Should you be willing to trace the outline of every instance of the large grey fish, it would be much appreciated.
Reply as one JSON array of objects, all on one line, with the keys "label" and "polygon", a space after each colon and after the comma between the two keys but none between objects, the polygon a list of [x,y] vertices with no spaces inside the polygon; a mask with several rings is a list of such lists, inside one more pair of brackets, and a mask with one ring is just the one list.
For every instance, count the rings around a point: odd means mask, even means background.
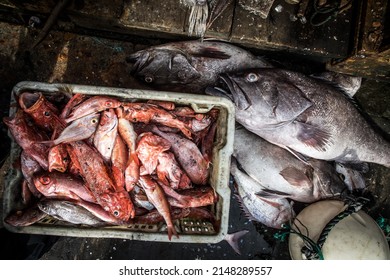
[{"label": "large grey fish", "polygon": [[233,176],[237,186],[238,192],[238,197],[243,205],[243,209],[248,215],[250,220],[257,221],[269,227],[276,228],[282,228],[283,224],[288,224],[295,215],[292,206],[286,198],[277,196],[267,197],[263,197],[257,193],[264,191],[265,189],[261,184],[239,169],[236,161],[232,157],[231,169],[231,173]]},{"label": "large grey fish", "polygon": [[352,102],[336,88],[328,83],[296,72],[280,69],[253,69],[234,74],[221,75],[222,81],[227,85],[229,92],[215,88],[207,93],[214,95],[222,95],[229,98],[235,103],[236,111],[236,120],[249,130],[255,133],[270,142],[292,151],[300,153],[313,158],[343,162],[371,162],[390,167],[390,143],[377,133]]},{"label": "large grey fish", "polygon": [[242,127],[235,129],[234,142],[234,156],[244,171],[252,178],[262,185],[266,190],[262,191],[262,195],[271,194],[276,194],[297,201],[309,203],[322,199],[329,198],[340,194],[346,187],[341,180],[332,164],[328,162],[314,159],[310,159],[305,162],[299,159],[286,150],[270,143],[253,133]]},{"label": "large grey fish", "polygon": [[231,44],[219,41],[204,40],[203,42],[195,40],[193,41],[175,42],[152,47],[136,52],[129,57],[128,61],[134,63],[132,73],[136,77],[157,89],[193,93],[204,93],[205,88],[216,84],[219,74],[234,72],[249,68],[260,67],[272,67],[269,63],[262,59],[253,55],[247,51]]}]

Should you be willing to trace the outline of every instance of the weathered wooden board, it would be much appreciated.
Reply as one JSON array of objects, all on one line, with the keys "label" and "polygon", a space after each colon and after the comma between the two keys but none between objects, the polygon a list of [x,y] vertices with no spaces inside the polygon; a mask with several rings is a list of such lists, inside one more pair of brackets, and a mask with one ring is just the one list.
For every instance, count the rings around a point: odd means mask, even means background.
[{"label": "weathered wooden board", "polygon": [[[299,6],[288,4],[283,0],[276,0],[267,19],[249,12],[241,7],[238,0],[232,2],[206,33],[206,37],[211,37],[230,40],[232,42],[258,49],[283,50],[331,58],[339,58],[346,57],[350,48],[350,40],[353,35],[353,9],[348,9],[322,25],[316,27],[309,24],[309,20],[305,23],[295,19]],[[189,39],[188,32],[188,26],[189,8],[184,6],[180,0],[169,0],[99,1],[85,0],[80,3],[71,1],[62,18],[69,18],[74,26],[91,30],[103,30],[118,33],[139,35],[150,38],[174,39],[178,40]],[[14,3],[14,8],[34,11],[39,14],[48,13],[53,7],[55,2],[44,4],[40,1],[10,1],[0,0],[0,5],[6,5],[10,8],[9,2]],[[311,13],[309,4],[308,12]],[[279,12],[275,11],[276,6]]]},{"label": "weathered wooden board", "polygon": [[232,29],[231,40],[248,46],[253,47],[275,50],[283,50],[329,57],[345,57],[348,53],[349,43],[352,35],[352,10],[350,9],[324,24],[316,27],[310,24],[308,16],[313,12],[308,8],[306,23],[304,23],[296,17],[299,6],[287,4],[284,0],[275,0],[267,20],[257,15],[250,13],[239,5],[236,6],[233,25]]}]

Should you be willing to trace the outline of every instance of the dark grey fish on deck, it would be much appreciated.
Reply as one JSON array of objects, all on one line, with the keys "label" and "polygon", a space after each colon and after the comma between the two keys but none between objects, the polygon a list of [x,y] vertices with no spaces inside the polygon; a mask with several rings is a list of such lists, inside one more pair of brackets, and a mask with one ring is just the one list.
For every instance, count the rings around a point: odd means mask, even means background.
[{"label": "dark grey fish on deck", "polygon": [[175,42],[157,46],[153,46],[130,55],[128,61],[134,63],[132,73],[136,77],[142,81],[160,90],[164,90],[193,93],[204,93],[205,88],[208,86],[216,85],[220,73],[229,73],[238,71],[249,68],[260,67],[272,67],[269,63],[243,49],[228,43],[218,41],[204,40],[203,42],[195,40],[193,41]]},{"label": "dark grey fish on deck", "polygon": [[236,111],[236,120],[249,130],[262,137],[272,143],[296,153],[297,152],[312,158],[342,162],[370,162],[390,167],[390,145],[369,123],[361,114],[354,103],[333,86],[320,80],[295,72],[279,69],[253,69],[234,74],[230,74],[221,76],[223,83],[227,86],[228,92],[216,88],[208,90],[209,95],[222,95],[229,98],[235,103]]},{"label": "dark grey fish on deck", "polygon": [[242,127],[235,129],[234,142],[234,156],[239,163],[241,168],[252,178],[266,189],[260,192],[263,196],[268,196],[277,195],[301,202],[310,203],[322,199],[338,196],[346,188],[332,164],[328,162],[314,159],[310,159],[305,162],[299,159],[286,150],[270,143],[253,133]]}]

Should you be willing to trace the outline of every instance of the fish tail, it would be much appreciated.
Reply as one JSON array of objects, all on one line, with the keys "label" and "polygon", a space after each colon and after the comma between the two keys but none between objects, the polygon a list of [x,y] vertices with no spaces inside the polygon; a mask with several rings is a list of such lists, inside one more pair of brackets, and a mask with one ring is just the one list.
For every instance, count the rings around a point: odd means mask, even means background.
[{"label": "fish tail", "polygon": [[138,157],[136,153],[137,152],[131,152],[130,156],[131,160],[132,160],[137,164],[135,165],[140,166],[140,162]]},{"label": "fish tail", "polygon": [[225,237],[225,239],[232,248],[237,254],[241,255],[238,242],[240,238],[249,232],[248,230],[242,230],[231,234],[227,234]]},{"label": "fish tail", "polygon": [[173,224],[167,226],[168,235],[168,239],[171,240],[173,234],[174,235],[178,238],[179,238],[179,236]]}]

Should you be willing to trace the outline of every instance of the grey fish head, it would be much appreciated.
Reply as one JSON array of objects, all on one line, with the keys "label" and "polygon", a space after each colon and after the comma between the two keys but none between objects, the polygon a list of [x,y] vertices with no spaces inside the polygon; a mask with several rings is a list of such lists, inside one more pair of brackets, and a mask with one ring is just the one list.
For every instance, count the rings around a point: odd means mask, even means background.
[{"label": "grey fish head", "polygon": [[310,101],[306,99],[297,87],[292,83],[280,69],[262,68],[255,68],[246,70],[232,74],[224,74],[220,75],[221,87],[207,88],[206,94],[227,97],[235,104],[236,110],[236,119],[243,125],[250,123],[252,119],[256,118],[256,128],[273,128],[291,122],[312,105]]},{"label": "grey fish head", "polygon": [[338,196],[342,193],[347,189],[347,185],[343,182],[338,173],[333,165],[328,162],[314,159],[310,159],[308,162],[313,168],[313,194],[314,198],[319,199],[323,199]]},{"label": "grey fish head", "polygon": [[157,86],[177,84],[187,84],[193,82],[202,75],[192,66],[190,58],[183,52],[178,49],[157,49],[149,48],[151,49],[142,50],[135,53],[128,57],[127,61],[133,63],[132,74],[138,79],[152,86]]},{"label": "grey fish head", "polygon": [[55,201],[47,199],[43,199],[37,203],[38,208],[43,212],[49,215],[53,215],[55,213],[54,208],[55,210]]}]

